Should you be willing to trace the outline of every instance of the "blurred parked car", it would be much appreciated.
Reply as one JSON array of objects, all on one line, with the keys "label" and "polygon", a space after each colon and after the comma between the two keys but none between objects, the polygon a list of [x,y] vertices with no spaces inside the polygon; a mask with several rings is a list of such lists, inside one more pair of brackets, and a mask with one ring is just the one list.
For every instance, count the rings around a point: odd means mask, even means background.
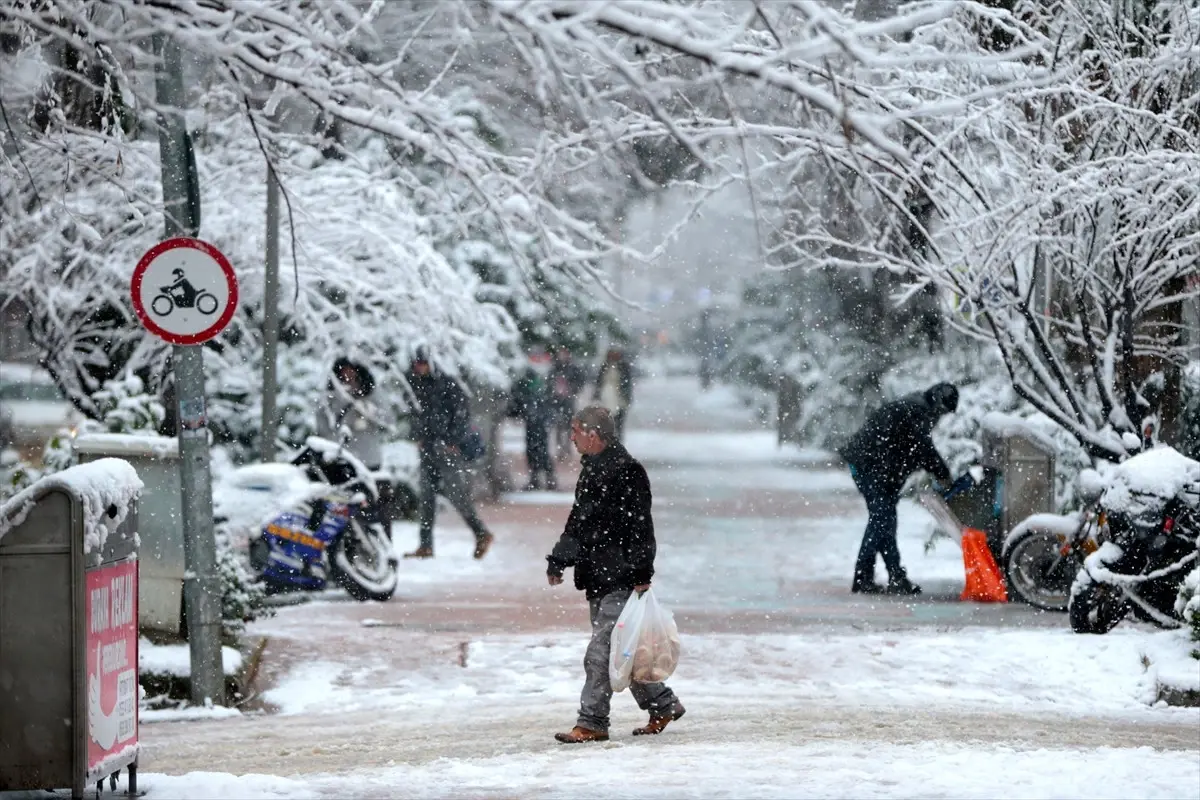
[{"label": "blurred parked car", "polygon": [[28,364],[5,362],[0,364],[0,444],[21,448],[38,448],[59,431],[76,427],[84,418],[76,408],[64,397],[47,371]]}]

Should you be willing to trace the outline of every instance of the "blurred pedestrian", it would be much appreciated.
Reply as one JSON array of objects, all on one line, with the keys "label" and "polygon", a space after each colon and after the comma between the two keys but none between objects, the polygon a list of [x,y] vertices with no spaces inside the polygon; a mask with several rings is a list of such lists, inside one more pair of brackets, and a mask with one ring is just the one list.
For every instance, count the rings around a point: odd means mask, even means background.
[{"label": "blurred pedestrian", "polygon": [[577,399],[586,381],[584,369],[574,362],[570,350],[565,347],[558,347],[549,375],[551,398],[551,429],[558,461],[565,461],[570,453],[570,441],[571,421],[576,410]]},{"label": "blurred pedestrian", "polygon": [[625,421],[628,409],[632,402],[633,388],[632,370],[622,351],[612,347],[607,351],[605,360],[598,373],[593,394],[593,400],[609,410],[613,417],[616,428],[616,437],[618,441],[623,441]]},{"label": "blurred pedestrian", "polygon": [[419,350],[413,358],[407,376],[416,404],[412,437],[417,441],[419,456],[419,545],[417,549],[405,554],[405,558],[430,558],[434,557],[433,534],[438,494],[443,495],[459,513],[475,536],[474,558],[483,559],[495,539],[477,514],[471,493],[469,467],[461,449],[470,431],[468,399],[461,386],[452,378],[434,370],[425,353]]},{"label": "blurred pedestrian", "polygon": [[551,357],[544,350],[538,350],[530,354],[526,367],[514,385],[514,397],[524,422],[526,455],[529,478],[524,490],[529,491],[540,489],[557,490],[557,484],[554,465],[549,452],[549,428],[552,417],[552,399],[548,380],[551,367]]},{"label": "blurred pedestrian", "polygon": [[344,448],[373,472],[379,470],[382,462],[382,445],[384,436],[390,431],[390,426],[383,420],[381,412],[372,400],[375,387],[374,377],[366,366],[343,356],[335,360],[325,393],[319,402],[316,418],[317,436],[341,443]]},{"label": "blurred pedestrian", "polygon": [[[607,740],[612,689],[609,674],[610,646],[613,629],[630,595],[649,590],[654,572],[656,545],[652,516],[652,491],[645,468],[616,440],[616,426],[611,414],[604,407],[589,406],[573,416],[571,439],[581,456],[582,468],[575,488],[575,501],[562,534],[548,558],[547,579],[551,586],[562,584],[564,568],[573,567],[575,588],[584,591],[589,604],[592,634],[584,659],[585,679],[576,726],[571,731],[554,735],[560,743],[578,743]],[[649,723],[632,731],[634,735],[657,734],[686,713],[683,705],[664,683],[630,683],[630,690],[640,709],[649,712]]]},{"label": "blurred pedestrian", "polygon": [[[856,563],[852,585],[853,593],[916,595],[920,593],[920,587],[910,581],[902,565],[897,543],[897,506],[902,488],[910,475],[922,468],[948,486],[951,477],[948,467],[932,442],[932,430],[944,414],[955,412],[958,402],[958,390],[951,383],[938,383],[924,391],[911,394],[884,405],[870,416],[863,426],[839,452],[848,463],[853,480],[867,504],[868,521]],[[876,553],[881,555],[889,577],[887,587],[882,587],[874,582]]]}]

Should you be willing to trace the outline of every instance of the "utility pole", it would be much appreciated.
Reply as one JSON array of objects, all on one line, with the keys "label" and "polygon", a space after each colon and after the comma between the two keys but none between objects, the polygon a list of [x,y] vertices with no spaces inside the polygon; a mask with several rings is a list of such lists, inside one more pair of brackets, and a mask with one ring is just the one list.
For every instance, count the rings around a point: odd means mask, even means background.
[{"label": "utility pole", "polygon": [[[225,699],[220,637],[222,586],[216,568],[216,550],[213,529],[209,442],[205,408],[203,355],[199,345],[172,345],[181,473],[181,507],[186,569],[184,589],[191,672],[191,698],[194,705],[224,705]],[[171,37],[161,33],[153,35],[159,60],[156,66],[156,96],[159,107],[159,137],[166,238],[198,235],[199,204],[188,199],[197,197],[183,112],[184,98],[180,45]]]},{"label": "utility pole", "polygon": [[279,187],[272,165],[267,163],[266,233],[266,257],[264,283],[263,342],[262,380],[263,388],[260,445],[260,458],[265,463],[275,461],[275,441],[278,424],[277,399],[277,358],[279,323],[278,301],[279,289]]}]

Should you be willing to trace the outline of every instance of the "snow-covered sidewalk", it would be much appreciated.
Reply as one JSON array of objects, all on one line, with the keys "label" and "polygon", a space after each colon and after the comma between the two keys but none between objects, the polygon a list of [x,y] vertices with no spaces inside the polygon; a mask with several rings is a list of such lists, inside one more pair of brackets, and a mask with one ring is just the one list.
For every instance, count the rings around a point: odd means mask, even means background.
[{"label": "snow-covered sidewalk", "polygon": [[[544,584],[545,556],[569,510],[569,492],[520,494],[482,512],[499,538],[483,563],[470,559],[470,535],[451,512],[439,517],[436,560],[402,563],[401,591],[390,604],[356,604],[332,595],[252,625],[252,635],[268,636],[266,701],[275,713],[145,726],[142,786],[154,798],[231,797],[1200,797],[1200,711],[1154,704],[1155,678],[1164,652],[1162,635],[1130,622],[1104,637],[1075,636],[1063,616],[1019,606],[960,603],[962,556],[952,543],[924,552],[932,522],[915,504],[902,505],[900,545],[909,573],[928,590],[916,600],[851,596],[848,579],[866,514],[847,474],[816,453],[776,448],[773,435],[736,421],[735,410],[678,379],[640,387],[628,445],[646,463],[654,486],[659,551],[655,590],[677,612],[685,654],[672,683],[689,712],[659,737],[634,739],[628,732],[645,721],[626,692],[614,699],[611,743],[563,747],[551,735],[573,725],[587,635],[586,607],[579,592]],[[398,550],[416,538],[410,525],[396,526]],[[713,436],[702,432],[706,418],[721,425]]]}]

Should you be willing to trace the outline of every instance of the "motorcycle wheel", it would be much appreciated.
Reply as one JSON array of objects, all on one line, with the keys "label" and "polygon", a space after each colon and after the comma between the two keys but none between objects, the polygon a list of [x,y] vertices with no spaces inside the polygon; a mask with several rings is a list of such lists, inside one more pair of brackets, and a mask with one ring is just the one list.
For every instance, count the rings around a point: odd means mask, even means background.
[{"label": "motorcycle wheel", "polygon": [[1063,612],[1068,610],[1072,583],[1082,564],[1082,560],[1073,552],[1065,556],[1060,555],[1061,542],[1058,536],[1050,530],[1033,528],[1028,530],[1010,543],[1005,554],[1004,568],[1010,594],[1033,607],[1049,611]]},{"label": "motorcycle wheel", "polygon": [[216,312],[219,303],[214,294],[208,292],[202,292],[196,297],[195,306],[201,314],[210,315]]},{"label": "motorcycle wheel", "polygon": [[174,302],[170,296],[163,294],[155,297],[151,303],[151,309],[157,316],[168,316],[174,309]]},{"label": "motorcycle wheel", "polygon": [[394,594],[398,580],[398,562],[393,554],[390,541],[379,525],[364,525],[360,520],[351,518],[347,529],[334,543],[330,557],[333,580],[357,601],[372,600],[382,602],[389,600]]},{"label": "motorcycle wheel", "polygon": [[1072,593],[1068,609],[1070,624],[1074,632],[1088,634],[1104,634],[1110,631],[1125,617],[1129,610],[1129,604],[1122,590],[1118,587],[1093,581],[1088,577],[1088,582]]}]

